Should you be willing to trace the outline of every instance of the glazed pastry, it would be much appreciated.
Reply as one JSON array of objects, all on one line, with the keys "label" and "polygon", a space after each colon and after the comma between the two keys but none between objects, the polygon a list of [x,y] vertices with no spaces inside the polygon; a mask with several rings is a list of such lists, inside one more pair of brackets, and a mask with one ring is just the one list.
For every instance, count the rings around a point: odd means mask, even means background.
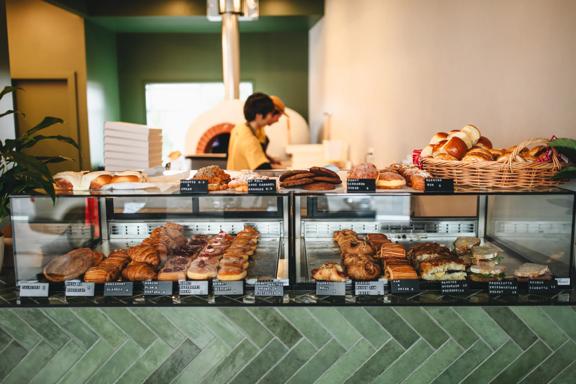
[{"label": "glazed pastry", "polygon": [[123,278],[130,281],[145,281],[156,280],[157,275],[155,270],[153,266],[147,263],[139,262],[132,261],[122,272]]},{"label": "glazed pastry", "polygon": [[204,258],[198,258],[192,262],[190,266],[187,271],[187,277],[192,280],[209,280],[217,277],[217,270],[218,260],[214,258],[215,264],[208,259]]},{"label": "glazed pastry", "polygon": [[119,271],[111,268],[107,268],[100,266],[89,268],[84,275],[84,282],[90,282],[102,284],[103,283],[117,280],[119,276]]},{"label": "glazed pastry", "polygon": [[375,263],[367,259],[353,263],[347,267],[347,273],[349,277],[353,280],[358,280],[362,281],[373,280],[377,279],[382,273],[381,268]]},{"label": "glazed pastry", "polygon": [[348,174],[348,178],[365,179],[378,179],[378,170],[374,164],[368,163],[363,163],[357,165],[352,168]]},{"label": "glazed pastry", "polygon": [[208,187],[209,191],[215,191],[224,190],[228,188],[228,184],[231,179],[230,175],[223,171],[220,167],[215,165],[204,167],[199,169],[194,176],[193,179],[198,180],[208,180]]},{"label": "glazed pastry", "polygon": [[343,269],[341,265],[337,263],[326,263],[317,268],[312,270],[312,278],[317,281],[324,281],[345,282],[347,277],[344,274]]},{"label": "glazed pastry", "polygon": [[236,281],[244,279],[246,277],[247,273],[245,269],[241,267],[229,266],[222,266],[218,271],[217,276],[218,280],[227,281]]},{"label": "glazed pastry", "polygon": [[150,264],[151,266],[156,267],[160,264],[160,259],[157,253],[156,249],[148,245],[141,245],[133,247],[128,249],[128,254],[133,262],[137,262]]},{"label": "glazed pastry", "polygon": [[167,261],[163,268],[158,272],[157,280],[172,281],[186,280],[186,272],[189,266],[191,261],[189,258],[182,256],[176,256],[167,260]]},{"label": "glazed pastry", "polygon": [[52,258],[43,269],[43,273],[46,279],[51,282],[61,282],[78,278],[94,265],[97,258],[94,254],[95,252],[88,248],[79,248],[71,251],[66,254]]},{"label": "glazed pastry", "polygon": [[402,188],[406,185],[406,181],[404,177],[395,172],[385,171],[379,173],[376,185],[378,189],[398,189]]},{"label": "glazed pastry", "polygon": [[379,252],[378,257],[382,259],[398,258],[402,259],[406,259],[406,252],[404,248],[401,244],[395,243],[390,242],[382,245]]},{"label": "glazed pastry", "polygon": [[387,264],[385,270],[385,277],[390,280],[404,280],[419,279],[415,269],[411,265],[407,264]]}]

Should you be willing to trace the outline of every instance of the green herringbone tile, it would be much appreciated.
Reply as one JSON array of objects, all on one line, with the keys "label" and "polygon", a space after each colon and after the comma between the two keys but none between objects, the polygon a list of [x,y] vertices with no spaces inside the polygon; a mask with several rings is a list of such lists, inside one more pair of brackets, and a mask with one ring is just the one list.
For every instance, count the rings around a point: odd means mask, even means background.
[{"label": "green herringbone tile", "polygon": [[198,321],[195,321],[191,316],[191,312],[196,312],[196,307],[192,310],[189,308],[170,308],[170,311],[163,311],[163,315],[167,318],[196,345],[200,348],[203,348],[209,345],[213,341],[215,337],[211,330],[204,324]]},{"label": "green herringbone tile", "polygon": [[496,351],[473,371],[463,382],[467,384],[481,384],[486,383],[495,377],[507,366],[519,356],[522,352],[521,349],[514,341],[510,340]]},{"label": "green herringbone tile", "polygon": [[342,316],[366,339],[376,348],[378,348],[388,341],[391,337],[389,333],[385,329],[381,327],[379,323],[374,320],[374,318],[367,313],[364,308],[356,307],[344,308],[342,307],[337,309]]},{"label": "green herringbone tile", "polygon": [[231,350],[226,344],[217,338],[215,338],[212,343],[203,349],[192,361],[188,366],[184,368],[179,377],[172,382],[175,384],[189,384],[200,383],[212,368],[221,362],[225,358],[227,357]]},{"label": "green herringbone tile", "polygon": [[207,374],[202,383],[211,384],[222,384],[226,383],[255,356],[258,350],[249,340],[245,339],[223,360]]},{"label": "green herringbone tile", "polygon": [[557,306],[553,307],[546,307],[546,314],[573,340],[576,341],[576,312],[570,307]]},{"label": "green herringbone tile", "polygon": [[497,323],[486,313],[482,307],[455,307],[454,309],[474,332],[478,334],[482,340],[488,344],[493,349],[497,349],[510,340],[509,335],[501,329]]},{"label": "green herringbone tile", "polygon": [[319,308],[315,308],[311,312],[321,325],[327,329],[345,349],[351,348],[362,336],[355,328],[350,325],[342,315],[338,312],[336,308],[330,308],[323,307]]},{"label": "green herringbone tile", "polygon": [[316,384],[337,384],[344,383],[364,362],[368,360],[370,356],[374,354],[375,349],[370,342],[363,338],[362,338],[343,355],[331,367],[327,369],[321,377],[317,380]]},{"label": "green herringbone tile", "polygon": [[3,349],[0,360],[0,381],[5,378],[24,357],[27,353],[27,350],[21,345],[16,341],[14,340]]},{"label": "green herringbone tile", "polygon": [[537,367],[551,352],[549,348],[541,341],[537,341],[514,361],[514,362],[500,373],[493,381],[494,384],[506,384],[519,382],[524,376],[528,375],[530,371]]},{"label": "green herringbone tile", "polygon": [[345,383],[349,384],[368,382],[372,380],[379,375],[404,352],[404,348],[395,340],[392,339],[385,344],[368,359]]},{"label": "green herringbone tile", "polygon": [[129,365],[127,369],[118,380],[117,384],[139,384],[144,382],[164,361],[173,351],[173,350],[167,343],[160,339],[157,339],[133,364]]},{"label": "green herringbone tile", "polygon": [[549,383],[551,384],[572,384],[574,383],[574,379],[576,376],[576,362],[574,362],[568,367],[563,371],[555,378]]},{"label": "green herringbone tile", "polygon": [[55,322],[50,319],[39,309],[23,308],[21,309],[15,309],[14,311],[16,315],[26,322],[47,342],[55,349],[59,349],[65,345],[69,341],[69,337],[67,335]]},{"label": "green herringbone tile", "polygon": [[249,311],[242,308],[221,308],[220,311],[231,321],[244,332],[247,337],[256,345],[261,348],[264,346],[275,336],[265,328]]},{"label": "green herringbone tile", "polygon": [[251,384],[257,381],[281,359],[286,355],[288,350],[283,343],[277,339],[273,339],[270,343],[261,350],[259,354],[234,377],[231,382],[235,384]]},{"label": "green herringbone tile", "polygon": [[100,309],[88,308],[74,308],[74,313],[88,325],[99,337],[104,339],[109,345],[115,348],[124,343],[127,337],[127,335],[107,317],[105,315]]},{"label": "green herringbone tile", "polygon": [[96,371],[94,373],[87,383],[90,384],[102,384],[111,383],[123,374],[134,360],[138,360],[143,351],[141,347],[133,340],[129,339],[113,353],[105,363]]},{"label": "green herringbone tile", "polygon": [[12,340],[12,337],[6,333],[0,328],[0,351],[6,347]]},{"label": "green herringbone tile", "polygon": [[162,315],[161,311],[157,309],[149,307],[143,308],[135,308],[131,309],[132,313],[137,317],[145,324],[159,337],[173,348],[180,346],[185,336],[182,332],[169,321],[166,317]]},{"label": "green herringbone tile", "polygon": [[146,348],[152,344],[158,337],[143,323],[126,308],[107,308],[103,311],[109,318],[131,338],[143,348]]},{"label": "green herringbone tile", "polygon": [[197,346],[188,339],[186,339],[147,379],[144,383],[149,384],[160,384],[169,383],[180,374],[180,372],[202,351]]},{"label": "green herringbone tile", "polygon": [[73,384],[84,383],[99,367],[105,363],[114,350],[106,341],[100,340],[77,361],[65,374],[59,384]]},{"label": "green herringbone tile", "polygon": [[293,384],[301,384],[312,383],[317,379],[341,357],[346,351],[337,341],[332,340],[323,347],[299,370],[286,383]]},{"label": "green herringbone tile", "polygon": [[243,337],[242,333],[237,331],[238,329],[235,324],[228,320],[229,319],[216,309],[210,308],[195,308],[194,311],[190,311],[188,317],[195,319],[198,324],[201,324],[210,329],[212,333],[218,337],[229,346],[233,348],[242,341]]},{"label": "green herringbone tile", "polygon": [[440,327],[444,329],[446,332],[464,348],[469,348],[472,344],[478,340],[478,336],[458,315],[451,307],[429,307],[425,309],[429,314],[432,317],[436,320]]},{"label": "green herringbone tile", "polygon": [[414,344],[401,356],[397,360],[387,367],[383,373],[374,380],[374,383],[387,384],[400,383],[428,358],[434,351],[424,339],[421,339]]},{"label": "green herringbone tile", "polygon": [[80,344],[85,349],[90,348],[100,337],[93,332],[75,315],[73,311],[67,308],[54,308],[52,309],[45,309],[44,313],[56,323],[61,329],[74,337],[78,344]]},{"label": "green herringbone tile", "polygon": [[274,308],[253,308],[252,313],[262,324],[289,348],[296,344],[303,336]]},{"label": "green herringbone tile", "polygon": [[9,384],[21,384],[30,382],[37,372],[45,366],[53,356],[55,352],[54,348],[46,341],[42,341],[34,348],[21,360],[17,364],[4,379],[2,383]]},{"label": "green herringbone tile", "polygon": [[464,378],[483,361],[492,353],[491,349],[483,341],[478,340],[475,344],[454,361],[434,382],[436,384],[444,384],[459,383]]},{"label": "green herringbone tile", "polygon": [[41,337],[37,334],[33,328],[15,314],[13,310],[3,309],[0,312],[0,328],[7,334],[13,338],[23,347],[28,350],[32,348],[40,341]]},{"label": "green herringbone tile", "polygon": [[279,361],[277,365],[270,370],[259,382],[261,384],[271,384],[284,383],[302,366],[306,363],[311,356],[317,351],[313,344],[305,338],[303,338]]},{"label": "green herringbone tile", "polygon": [[427,340],[434,348],[438,348],[448,339],[448,335],[439,327],[435,323],[429,315],[425,312],[423,308],[417,307],[402,307],[394,309],[399,315],[399,316],[412,326],[419,335]]},{"label": "green herringbone tile", "polygon": [[485,310],[498,324],[522,349],[526,349],[538,339],[535,334],[512,312],[510,308],[504,307],[486,307]]},{"label": "green herringbone tile", "polygon": [[320,348],[326,344],[331,338],[331,336],[328,332],[310,313],[307,308],[279,308],[279,312],[303,335],[317,347],[315,348]]},{"label": "green herringbone tile", "polygon": [[86,351],[85,349],[74,341],[70,341],[56,353],[44,367],[38,371],[30,382],[30,384],[49,384],[58,382],[63,375],[71,368],[77,360],[81,358]]},{"label": "green herringbone tile", "polygon": [[408,348],[419,339],[419,335],[395,312],[391,308],[375,307],[369,307],[371,308],[366,308],[367,312],[374,317],[377,322],[395,339],[405,348]]},{"label": "green herringbone tile", "polygon": [[448,366],[460,356],[463,350],[455,341],[449,340],[437,350],[405,380],[405,384],[416,384],[429,383],[442,373]]},{"label": "green herringbone tile", "polygon": [[552,349],[556,349],[568,339],[566,334],[560,329],[557,326],[546,314],[542,308],[536,307],[526,307],[520,306],[518,307],[511,307],[511,309],[520,319],[524,321],[533,332],[539,337]]},{"label": "green herringbone tile", "polygon": [[[521,382],[524,384],[534,384],[547,383],[558,374],[576,360],[576,343],[569,341],[558,349],[552,354],[530,374]],[[576,376],[573,380],[576,381]]]}]

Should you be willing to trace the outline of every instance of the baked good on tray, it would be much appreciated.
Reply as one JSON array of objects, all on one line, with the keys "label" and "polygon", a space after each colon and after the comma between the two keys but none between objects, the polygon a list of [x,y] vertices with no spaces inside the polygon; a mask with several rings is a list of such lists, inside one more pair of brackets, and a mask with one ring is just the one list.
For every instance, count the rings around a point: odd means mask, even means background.
[{"label": "baked good on tray", "polygon": [[454,250],[457,256],[462,256],[467,255],[471,253],[472,247],[479,246],[481,242],[480,238],[474,237],[458,237],[454,242]]},{"label": "baked good on tray", "polygon": [[469,267],[469,277],[471,281],[480,282],[485,282],[501,280],[505,277],[505,273],[506,269],[505,266],[500,265],[494,262],[488,261],[482,261],[474,264]]},{"label": "baked good on tray", "polygon": [[362,163],[352,167],[348,174],[348,178],[365,179],[377,179],[379,174],[378,170],[374,164],[370,163]]},{"label": "baked good on tray", "polygon": [[279,178],[281,188],[301,188],[306,190],[315,191],[333,190],[338,185],[343,182],[337,173],[327,168],[319,167],[312,167],[308,170],[292,170],[284,172]]},{"label": "baked good on tray", "polygon": [[124,171],[120,172],[98,171],[89,172],[89,171],[65,171],[54,174],[54,186],[57,191],[84,191],[93,190],[97,191],[102,189],[105,185],[126,182],[145,182],[147,179],[146,175],[139,171]]},{"label": "baked good on tray", "polygon": [[217,277],[218,259],[216,258],[211,258],[199,257],[192,262],[189,267],[186,274],[189,279],[194,280],[209,280]]},{"label": "baked good on tray", "polygon": [[231,179],[230,175],[223,171],[220,167],[215,165],[204,167],[199,169],[194,176],[193,179],[198,180],[208,180],[208,191],[219,191],[228,189],[228,184]]},{"label": "baked good on tray", "polygon": [[345,282],[346,278],[343,269],[341,265],[337,263],[324,263],[319,267],[312,270],[312,278],[317,281],[322,281]]},{"label": "baked good on tray", "polygon": [[167,281],[177,281],[186,279],[186,272],[191,262],[190,258],[183,256],[175,256],[168,259],[166,263],[158,273],[157,279]]},{"label": "baked good on tray", "polygon": [[90,268],[100,262],[103,256],[98,252],[94,251],[89,248],[77,248],[63,255],[57,256],[53,258],[44,266],[43,271],[44,277],[51,282],[61,282],[78,278],[86,272]]},{"label": "baked good on tray", "polygon": [[427,280],[465,280],[467,276],[466,271],[466,265],[458,259],[454,258],[440,258],[422,262],[419,267],[422,279]]},{"label": "baked good on tray", "polygon": [[440,258],[448,258],[452,257],[452,253],[447,247],[437,243],[429,242],[422,243],[412,246],[408,252],[407,256],[411,262],[417,264],[424,261],[429,260]]},{"label": "baked good on tray", "polygon": [[390,280],[406,280],[419,279],[416,271],[411,265],[407,264],[390,264],[385,266],[385,277]]},{"label": "baked good on tray", "polygon": [[406,186],[406,180],[403,176],[396,172],[390,171],[380,171],[376,183],[376,187],[379,189],[400,189]]},{"label": "baked good on tray", "polygon": [[151,265],[147,263],[142,262],[132,261],[122,272],[122,277],[129,281],[147,281],[156,280],[157,274],[155,268]]},{"label": "baked good on tray", "polygon": [[521,281],[530,279],[535,280],[552,280],[552,273],[547,265],[532,263],[522,263],[514,272],[514,276]]},{"label": "baked good on tray", "polygon": [[128,248],[128,254],[133,262],[137,262],[150,264],[151,266],[156,267],[160,264],[160,259],[156,250],[156,249],[151,246],[147,245],[140,245]]}]

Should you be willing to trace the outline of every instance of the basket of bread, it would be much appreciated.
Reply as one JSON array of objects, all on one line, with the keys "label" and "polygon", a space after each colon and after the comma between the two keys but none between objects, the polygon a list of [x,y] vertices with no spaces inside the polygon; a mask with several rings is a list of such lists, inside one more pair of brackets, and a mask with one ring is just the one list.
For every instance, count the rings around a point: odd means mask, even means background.
[{"label": "basket of bread", "polygon": [[487,137],[482,136],[478,128],[472,125],[468,125],[460,130],[436,133],[420,154],[420,160],[424,169],[431,173],[435,177],[453,179],[455,185],[482,188],[514,188],[531,189],[537,187],[546,187],[555,186],[563,181],[552,177],[562,168],[563,164],[555,149],[551,148],[548,139],[530,139],[511,147],[503,149],[495,148]]}]

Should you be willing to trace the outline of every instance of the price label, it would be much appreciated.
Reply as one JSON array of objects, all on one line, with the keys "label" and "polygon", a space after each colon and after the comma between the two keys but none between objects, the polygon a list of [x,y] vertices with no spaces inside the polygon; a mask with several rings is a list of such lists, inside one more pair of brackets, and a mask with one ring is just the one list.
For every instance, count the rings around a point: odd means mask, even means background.
[{"label": "price label", "polygon": [[49,283],[29,282],[19,282],[20,290],[20,297],[48,297],[49,291]]},{"label": "price label", "polygon": [[270,193],[272,194],[276,192],[276,179],[254,179],[252,180],[248,180],[248,193]]},{"label": "price label", "polygon": [[425,192],[430,193],[454,193],[454,183],[453,179],[431,178],[425,178]]},{"label": "price label", "polygon": [[558,278],[554,279],[557,281],[558,286],[563,286],[570,287],[571,283],[571,279],[569,278]]},{"label": "price label", "polygon": [[407,294],[418,293],[420,290],[420,280],[410,279],[412,280],[391,280],[391,293],[396,294]]},{"label": "price label", "polygon": [[220,281],[214,280],[213,285],[214,295],[219,296],[239,295],[243,295],[244,291],[244,281]]},{"label": "price label", "polygon": [[347,178],[347,192],[351,193],[376,192],[376,179],[367,179]]},{"label": "price label", "polygon": [[528,292],[535,294],[543,294],[556,293],[558,290],[558,282],[555,280],[528,280]]},{"label": "price label", "polygon": [[208,281],[193,281],[179,280],[179,293],[181,296],[188,295],[208,295]]},{"label": "price label", "polygon": [[321,296],[345,296],[346,286],[345,282],[328,282],[318,281],[316,284],[316,295]]},{"label": "price label", "polygon": [[145,296],[171,296],[173,291],[173,285],[172,281],[143,281],[144,288],[144,292],[143,292]]},{"label": "price label", "polygon": [[469,288],[467,280],[442,280],[441,283],[441,292],[443,295],[458,294],[466,294]]},{"label": "price label", "polygon": [[518,295],[518,286],[516,280],[501,280],[499,281],[492,281],[488,282],[488,290],[490,295]]},{"label": "price label", "polygon": [[255,296],[267,296],[282,297],[284,294],[284,287],[282,281],[257,281],[255,284]]},{"label": "price label", "polygon": [[111,297],[120,296],[124,297],[133,295],[133,282],[107,282],[104,286],[104,296],[109,296]]},{"label": "price label", "polygon": [[65,295],[69,297],[93,297],[95,290],[95,284],[87,282],[82,282],[78,280],[74,280],[70,281],[65,281]]},{"label": "price label", "polygon": [[373,296],[384,295],[385,291],[384,286],[384,281],[356,281],[354,287],[356,296]]},{"label": "price label", "polygon": [[206,194],[209,192],[208,187],[208,180],[203,180],[188,179],[180,181],[180,193],[197,194]]}]

